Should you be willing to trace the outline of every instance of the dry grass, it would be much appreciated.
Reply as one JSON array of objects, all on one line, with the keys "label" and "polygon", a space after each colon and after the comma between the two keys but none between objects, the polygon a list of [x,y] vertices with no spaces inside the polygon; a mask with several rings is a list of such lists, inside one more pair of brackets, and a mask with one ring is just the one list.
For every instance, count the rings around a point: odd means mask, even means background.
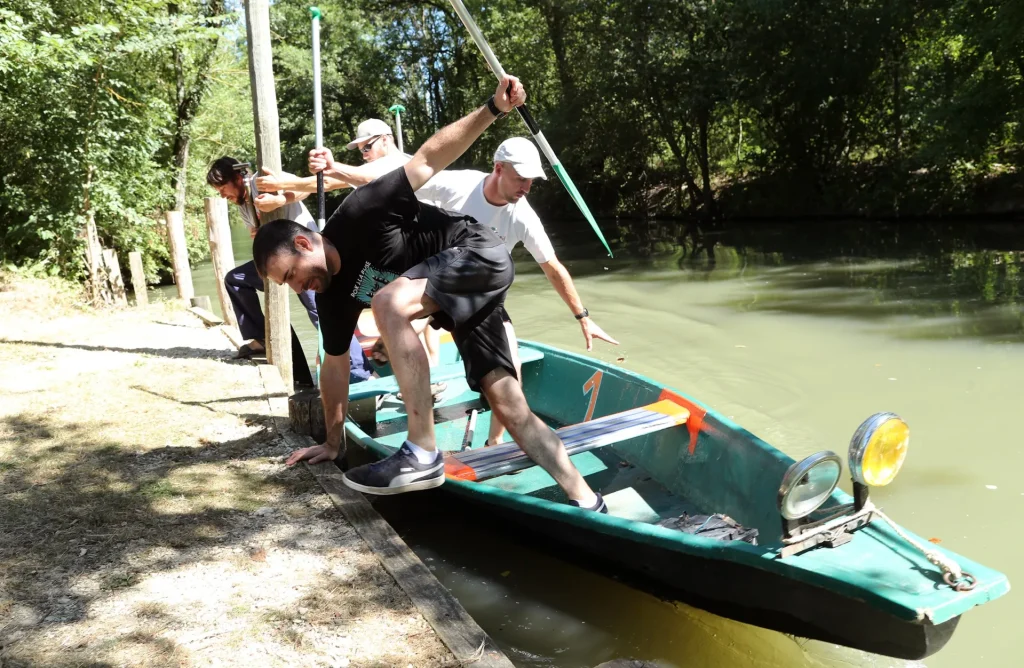
[{"label": "dry grass", "polygon": [[55,308],[68,294],[56,292],[48,302],[45,282],[28,285],[0,276],[0,573],[0,663],[6,668],[34,666],[453,666],[454,659],[304,469],[285,470],[280,461],[287,449],[273,433],[257,368],[231,359],[226,340],[171,304],[155,304],[145,312]]}]

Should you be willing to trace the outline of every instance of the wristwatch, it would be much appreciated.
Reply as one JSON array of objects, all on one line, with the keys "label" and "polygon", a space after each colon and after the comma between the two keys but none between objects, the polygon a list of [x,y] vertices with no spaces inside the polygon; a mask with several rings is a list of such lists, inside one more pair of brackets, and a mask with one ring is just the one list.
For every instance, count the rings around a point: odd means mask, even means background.
[{"label": "wristwatch", "polygon": [[589,312],[587,308],[584,308],[582,312],[579,313],[574,316],[577,320],[581,320],[584,318],[589,317]]},{"label": "wristwatch", "polygon": [[496,120],[499,120],[507,115],[507,112],[500,111],[495,103],[493,94],[487,101],[486,106],[487,104],[488,109],[496,118]]}]

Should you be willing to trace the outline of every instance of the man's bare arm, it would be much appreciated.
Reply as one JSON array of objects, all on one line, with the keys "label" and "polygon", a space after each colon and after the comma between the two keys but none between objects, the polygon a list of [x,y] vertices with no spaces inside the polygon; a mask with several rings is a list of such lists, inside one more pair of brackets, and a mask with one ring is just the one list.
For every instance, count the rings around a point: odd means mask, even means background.
[{"label": "man's bare arm", "polygon": [[[583,304],[579,297],[573,281],[566,268],[556,258],[547,262],[539,264],[549,281],[563,300],[569,307],[574,316],[583,311]],[[618,341],[611,337],[595,322],[590,317],[584,317],[579,320],[588,351],[592,350],[592,339],[597,338],[618,346]]]},{"label": "man's bare arm", "polygon": [[[413,190],[417,190],[439,172],[447,167],[464,153],[472,144],[495,120],[494,114],[484,105],[461,119],[441,129],[425,142],[405,167],[406,173]],[[501,112],[507,112],[525,102],[526,92],[522,85],[516,77],[505,75],[499,84],[494,96],[495,104]]]},{"label": "man's bare arm", "polygon": [[[317,181],[316,176],[302,177],[285,172],[276,173],[268,168],[263,167],[264,174],[256,178],[256,185],[260,192],[274,193],[282,190],[297,193],[311,194],[317,192]],[[325,176],[325,191],[340,189],[350,187],[346,182]]]},{"label": "man's bare arm", "polygon": [[346,351],[342,356],[327,355],[321,367],[320,388],[324,411],[327,435],[324,443],[295,451],[287,459],[286,464],[290,466],[307,459],[313,464],[325,461],[332,461],[343,451],[345,442],[344,422],[348,406],[349,378],[349,352]]}]

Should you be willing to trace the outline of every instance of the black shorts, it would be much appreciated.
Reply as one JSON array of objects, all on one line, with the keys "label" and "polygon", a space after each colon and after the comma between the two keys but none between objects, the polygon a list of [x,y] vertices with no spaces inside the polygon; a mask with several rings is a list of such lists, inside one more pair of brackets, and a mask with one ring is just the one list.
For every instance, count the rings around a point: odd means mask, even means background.
[{"label": "black shorts", "polygon": [[433,314],[433,326],[450,331],[463,359],[470,388],[479,391],[479,383],[486,374],[497,368],[505,368],[514,378],[516,374],[503,322],[508,318],[503,307],[506,294],[513,281],[515,273],[514,265],[504,244],[490,248],[476,248],[456,247],[442,251],[408,270],[403,276],[412,280],[427,278],[426,294],[439,305],[440,310]]}]

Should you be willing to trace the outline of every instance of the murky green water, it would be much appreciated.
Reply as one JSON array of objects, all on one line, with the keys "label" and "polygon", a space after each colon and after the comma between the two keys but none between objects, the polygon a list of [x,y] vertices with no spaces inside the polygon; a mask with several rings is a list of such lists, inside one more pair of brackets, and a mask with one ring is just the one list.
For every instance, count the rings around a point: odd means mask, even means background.
[{"label": "murky green water", "polygon": [[[1024,505],[1024,451],[1018,443],[1019,384],[1024,376],[1024,329],[1021,306],[1024,226],[877,226],[818,223],[811,225],[749,227],[718,236],[713,255],[691,260],[663,244],[633,238],[616,259],[575,259],[601,257],[590,244],[567,243],[589,233],[582,228],[554,240],[595,320],[622,342],[618,348],[601,345],[592,354],[609,362],[624,356],[623,366],[691,393],[795,458],[826,448],[843,453],[856,426],[867,416],[882,409],[897,412],[909,422],[913,435],[909,457],[896,482],[872,495],[890,516],[918,533],[1008,574],[1013,585],[1024,580],[1024,548],[1017,527]],[[591,666],[615,657],[643,658],[674,666],[893,666],[905,663],[749,627],[679,604],[665,603],[575,563],[572,558],[488,526],[486,520],[447,505],[435,510],[399,498],[378,506],[517,665]],[[1024,600],[1013,590],[1008,596],[966,614],[948,647],[924,663],[933,668],[1020,665],[1014,639],[1024,614]],[[517,253],[519,273],[507,304],[521,336],[579,352],[584,351],[578,326],[532,261]],[[309,354],[316,338],[296,299],[292,315]],[[209,271],[195,271],[196,292],[214,295]],[[236,258],[241,259],[248,245],[244,230],[236,230]],[[631,251],[643,247],[662,250],[643,260]]]}]

